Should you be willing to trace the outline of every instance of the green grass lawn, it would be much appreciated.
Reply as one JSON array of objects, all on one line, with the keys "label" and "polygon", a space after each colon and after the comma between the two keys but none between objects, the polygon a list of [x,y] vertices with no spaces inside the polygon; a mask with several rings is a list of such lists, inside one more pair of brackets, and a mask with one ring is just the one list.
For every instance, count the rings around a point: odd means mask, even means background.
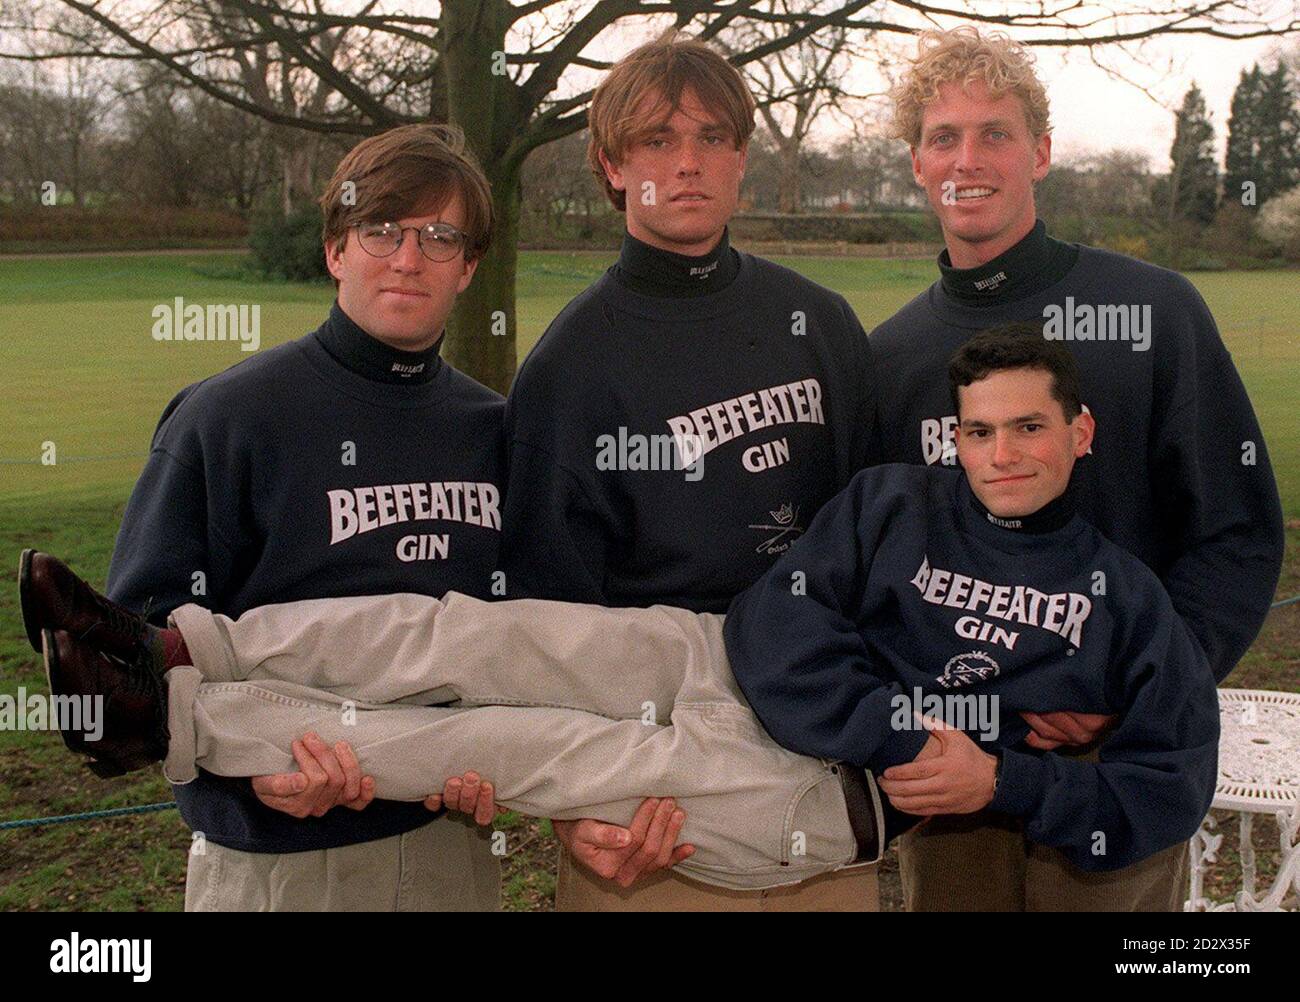
[{"label": "green grass lawn", "polygon": [[[318,325],[332,298],[332,286],[270,284],[248,279],[236,254],[0,261],[0,379],[0,559],[16,567],[20,547],[33,544],[66,558],[92,581],[103,583],[121,511],[143,463],[157,418],[177,389],[248,357],[235,342],[156,343],[150,336],[153,306],[180,296],[191,302],[260,303],[262,347],[298,337]],[[174,812],[125,819],[0,833],[0,909],[179,909],[188,833]],[[1300,279],[1296,272],[1202,273],[1191,276],[1213,311],[1258,412],[1290,522],[1288,562],[1279,594],[1300,593],[1300,424],[1294,415],[1300,392]],[[144,803],[168,798],[167,786],[155,771],[113,781],[98,780],[64,752],[58,735],[0,731],[0,820]],[[932,281],[934,262],[825,258],[777,259],[849,298],[868,331]],[[521,358],[563,305],[604,270],[613,255],[537,252],[520,255],[518,296]],[[1229,684],[1300,689],[1300,605],[1276,612]],[[507,818],[513,854],[507,868],[508,907],[547,908],[553,888],[549,828],[523,819]],[[38,663],[21,632],[15,588],[0,581],[0,693],[43,686]],[[54,442],[58,463],[43,466],[40,457],[43,443]]]}]

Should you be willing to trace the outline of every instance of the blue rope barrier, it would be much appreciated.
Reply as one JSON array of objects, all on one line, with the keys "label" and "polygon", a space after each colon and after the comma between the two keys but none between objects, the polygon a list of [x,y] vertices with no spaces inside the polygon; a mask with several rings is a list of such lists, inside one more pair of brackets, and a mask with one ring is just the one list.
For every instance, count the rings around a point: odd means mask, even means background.
[{"label": "blue rope barrier", "polygon": [[1300,602],[1300,594],[1287,599],[1273,603],[1270,608],[1276,608]]},{"label": "blue rope barrier", "polygon": [[176,802],[161,802],[146,805],[39,818],[0,822],[0,830],[7,830],[113,817],[156,812],[176,808]]}]

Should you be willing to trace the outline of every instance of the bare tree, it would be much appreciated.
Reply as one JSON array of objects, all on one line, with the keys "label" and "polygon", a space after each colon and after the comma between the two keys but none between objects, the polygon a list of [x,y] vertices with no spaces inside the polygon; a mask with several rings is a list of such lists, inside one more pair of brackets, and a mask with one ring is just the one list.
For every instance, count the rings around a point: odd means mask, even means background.
[{"label": "bare tree", "polygon": [[[756,98],[761,119],[775,147],[780,167],[778,209],[782,213],[801,212],[803,199],[801,184],[805,142],[822,112],[840,109],[847,94],[842,86],[848,70],[847,57],[853,53],[848,28],[832,25],[760,60],[750,61],[742,70]],[[719,42],[734,59],[753,49],[778,43],[787,28],[782,23],[752,20],[719,35]],[[831,5],[821,0],[767,0],[763,8],[771,14],[813,16],[824,13]]]},{"label": "bare tree", "polygon": [[50,180],[57,156],[59,107],[59,100],[48,91],[48,83],[34,66],[27,72],[17,72],[11,67],[0,80],[0,177],[8,189],[10,198],[17,202],[39,203],[44,182]]},{"label": "bare tree", "polygon": [[[498,220],[494,243],[452,318],[446,352],[452,363],[500,390],[507,387],[515,366],[515,280],[522,166],[531,151],[582,129],[591,92],[579,78],[609,66],[603,58],[619,29],[631,23],[649,30],[677,25],[707,40],[750,22],[780,29],[772,39],[731,58],[740,67],[775,56],[815,35],[826,39],[831,32],[913,34],[927,25],[961,20],[1023,32],[1031,45],[1090,47],[1186,33],[1238,39],[1283,34],[1300,27],[1295,10],[1279,12],[1277,0],[1154,0],[1149,8],[1118,12],[1087,0],[1047,0],[1034,4],[980,5],[980,12],[919,0],[845,0],[821,13],[764,8],[757,0],[520,0],[459,0],[438,4],[436,14],[397,12],[379,0],[357,4],[322,0],[157,0],[149,4],[125,4],[102,0],[29,0],[32,12],[2,23],[37,40],[36,52],[3,51],[0,56],[42,60],[73,58],[150,61],[208,95],[279,126],[297,130],[301,142],[320,135],[363,136],[412,121],[445,120],[461,126],[492,181]],[[297,167],[289,166],[288,188],[306,183]],[[493,336],[493,319],[505,319],[505,335]]]},{"label": "bare tree", "polygon": [[598,184],[587,163],[586,156],[588,133],[583,131],[538,148],[526,161],[522,178],[523,204],[539,225],[533,231],[555,234],[570,228],[576,223],[579,233],[590,233],[594,214],[607,205],[603,190]]},{"label": "bare tree", "polygon": [[855,130],[855,134],[840,141],[833,149],[833,167],[830,178],[836,183],[839,203],[871,210],[883,208],[925,208],[925,200],[922,191],[915,183],[907,150],[903,145],[878,131]]}]

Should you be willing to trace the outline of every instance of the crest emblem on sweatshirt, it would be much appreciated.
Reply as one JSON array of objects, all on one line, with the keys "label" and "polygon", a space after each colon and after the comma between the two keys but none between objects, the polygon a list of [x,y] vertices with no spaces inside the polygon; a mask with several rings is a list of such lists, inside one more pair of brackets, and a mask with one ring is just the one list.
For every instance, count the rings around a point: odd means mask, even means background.
[{"label": "crest emblem on sweatshirt", "polygon": [[948,661],[943,670],[942,675],[936,678],[937,682],[946,688],[956,688],[987,680],[998,675],[1001,667],[990,655],[983,651],[973,650],[955,656]]},{"label": "crest emblem on sweatshirt", "polygon": [[796,537],[805,530],[798,523],[799,507],[787,502],[783,504],[777,509],[767,511],[772,521],[768,523],[750,524],[748,528],[774,533],[756,547],[755,552],[759,553],[774,554],[781,553],[788,549]]}]

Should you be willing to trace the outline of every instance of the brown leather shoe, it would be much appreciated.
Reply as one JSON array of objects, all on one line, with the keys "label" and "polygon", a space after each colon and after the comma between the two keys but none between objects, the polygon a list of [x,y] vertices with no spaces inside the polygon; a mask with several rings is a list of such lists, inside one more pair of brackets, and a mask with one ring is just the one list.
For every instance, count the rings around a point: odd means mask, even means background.
[{"label": "brown leather shoe", "polygon": [[65,564],[49,554],[29,549],[22,552],[19,575],[20,606],[29,641],[37,652],[41,651],[41,630],[65,630],[78,639],[88,641],[101,651],[127,662],[133,662],[149,644],[149,626],[145,618],[108,599],[79,577]]},{"label": "brown leather shoe", "polygon": [[[165,758],[168,749],[167,700],[164,683],[145,665],[123,665],[64,631],[43,630],[42,643],[46,671],[58,727],[69,750],[91,756],[90,769],[100,776],[113,776],[140,769]],[[74,714],[69,703],[75,700],[78,705]]]}]

